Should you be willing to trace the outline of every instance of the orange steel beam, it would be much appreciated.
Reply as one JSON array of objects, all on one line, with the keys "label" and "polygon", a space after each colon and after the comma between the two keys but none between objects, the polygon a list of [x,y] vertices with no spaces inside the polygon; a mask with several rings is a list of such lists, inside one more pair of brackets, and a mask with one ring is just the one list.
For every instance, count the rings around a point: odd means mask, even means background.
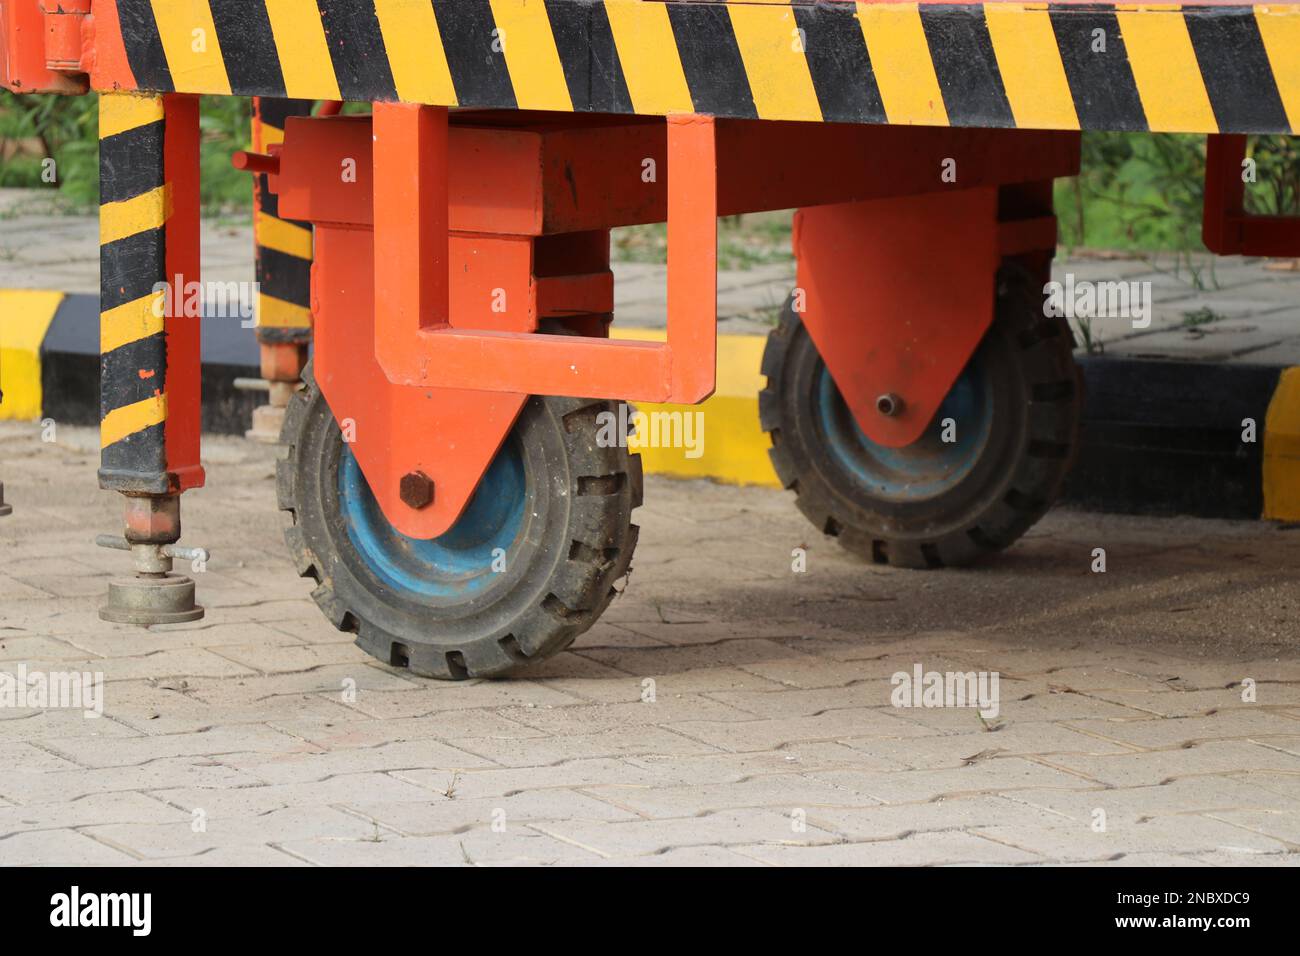
[{"label": "orange steel beam", "polygon": [[615,342],[591,336],[545,336],[528,332],[471,330],[453,327],[449,318],[447,266],[448,258],[447,113],[444,108],[375,103],[373,137],[375,247],[375,355],[393,384],[550,395],[565,395],[653,402],[697,403],[713,393],[716,367],[716,268],[717,160],[713,118],[693,115],[668,117],[668,326],[666,342]]},{"label": "orange steel beam", "polygon": [[[659,175],[649,182],[642,174],[648,163],[656,170],[667,169],[667,127],[660,118],[544,114],[526,111],[454,111],[449,118],[449,227],[452,231],[521,235],[546,235],[667,221],[667,177]],[[1078,172],[1079,133],[1027,130],[957,129],[717,120],[715,126],[719,216],[1040,180]],[[328,119],[289,118],[281,160],[287,173],[270,184],[305,220],[373,226],[372,121],[367,115]],[[339,189],[339,169],[345,159],[355,163],[356,181]],[[958,172],[956,183],[942,177],[945,167]]]},{"label": "orange steel beam", "polygon": [[1207,248],[1216,254],[1285,257],[1300,254],[1300,216],[1252,215],[1245,211],[1245,171],[1247,140],[1246,135],[1212,135],[1207,137],[1206,172],[1202,237]]},{"label": "orange steel beam", "polygon": [[[166,178],[171,190],[171,213],[166,226],[168,279],[172,284],[173,312],[187,291],[201,282],[200,109],[197,96],[172,95],[165,97],[169,130],[165,149]],[[205,480],[201,457],[201,318],[175,314],[166,319],[168,382],[169,423],[166,432],[167,470],[179,476],[181,489],[201,487]]]},{"label": "orange steel beam", "polygon": [[19,93],[46,93],[79,94],[87,91],[86,79],[78,74],[82,67],[83,29],[90,7],[90,0],[62,0],[58,3],[35,0],[0,0],[0,86]]},{"label": "orange steel beam", "polygon": [[427,381],[428,356],[412,348],[420,332],[449,327],[448,132],[447,108],[375,103],[373,113],[375,313],[376,319],[375,354],[391,381],[402,385]]}]

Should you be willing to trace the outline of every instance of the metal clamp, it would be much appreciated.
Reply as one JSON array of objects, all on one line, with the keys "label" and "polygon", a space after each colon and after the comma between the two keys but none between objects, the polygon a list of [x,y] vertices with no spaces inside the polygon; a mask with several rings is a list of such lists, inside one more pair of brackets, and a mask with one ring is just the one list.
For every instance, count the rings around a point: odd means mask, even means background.
[{"label": "metal clamp", "polygon": [[198,562],[204,564],[211,558],[208,549],[183,547],[175,544],[133,543],[122,537],[107,534],[97,536],[95,540],[96,546],[110,549],[131,552],[137,575],[152,576],[165,575],[173,569],[173,559],[194,563]]}]

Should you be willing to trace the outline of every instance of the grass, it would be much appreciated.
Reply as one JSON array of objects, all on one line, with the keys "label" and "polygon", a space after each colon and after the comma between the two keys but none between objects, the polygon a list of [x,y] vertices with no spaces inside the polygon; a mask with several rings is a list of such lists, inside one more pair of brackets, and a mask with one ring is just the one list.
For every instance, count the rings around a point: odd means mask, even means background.
[{"label": "grass", "polygon": [[[749,214],[721,218],[718,225],[718,261],[720,269],[744,271],[757,266],[794,261],[791,246],[791,212]],[[615,260],[625,262],[666,263],[667,245],[666,225],[660,223],[619,228],[613,231],[611,253]]]},{"label": "grass", "polygon": [[[1200,235],[1205,167],[1205,139],[1200,136],[1092,132],[1083,134],[1082,169],[1077,177],[1056,181],[1055,200],[1062,245],[1069,251],[1080,249],[1117,250],[1152,259],[1157,253],[1174,253],[1174,274],[1186,272],[1195,288],[1214,286],[1213,258],[1206,257]],[[1262,215],[1300,215],[1300,153],[1293,137],[1256,136],[1249,139],[1247,157],[1253,168],[1254,180],[1246,182],[1246,211]]]},{"label": "grass", "polygon": [[1213,323],[1224,318],[1209,307],[1203,307],[1198,309],[1182,312],[1182,325],[1187,328],[1192,328]]},{"label": "grass", "polygon": [[[0,187],[31,188],[47,195],[33,197],[38,208],[71,213],[86,213],[98,206],[98,142],[97,97],[17,96],[0,90]],[[248,175],[232,169],[229,158],[234,151],[247,148],[251,138],[250,101],[232,97],[202,97],[201,102],[201,142],[202,200],[205,213],[238,216],[246,221],[251,215],[251,183]],[[47,183],[42,178],[42,162],[47,156],[55,160],[56,183]]]},{"label": "grass", "polygon": [[1074,321],[1078,334],[1078,344],[1083,347],[1087,355],[1099,355],[1104,353],[1104,342],[1094,335],[1092,327],[1092,320],[1090,316],[1077,316]]}]

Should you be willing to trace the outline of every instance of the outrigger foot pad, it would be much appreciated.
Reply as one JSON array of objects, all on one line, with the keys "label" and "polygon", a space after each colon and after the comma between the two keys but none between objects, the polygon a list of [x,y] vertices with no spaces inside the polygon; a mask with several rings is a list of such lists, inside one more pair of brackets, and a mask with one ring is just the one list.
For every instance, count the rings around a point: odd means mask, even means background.
[{"label": "outrigger foot pad", "polygon": [[0,483],[0,517],[6,516],[12,513],[12,506],[6,504],[4,500],[4,488],[3,483]]},{"label": "outrigger foot pad", "polygon": [[273,444],[279,442],[284,422],[286,408],[269,404],[256,407],[252,414],[252,427],[244,432],[247,439],[267,444]]},{"label": "outrigger foot pad", "polygon": [[108,603],[99,609],[99,619],[110,622],[143,626],[190,622],[203,619],[205,612],[202,607],[195,604],[195,582],[187,576],[171,574],[112,579],[109,584]]},{"label": "outrigger foot pad", "polygon": [[108,602],[98,610],[100,619],[109,622],[145,626],[197,621],[204,617],[205,610],[195,603],[195,583],[190,577],[171,573],[174,559],[206,563],[210,556],[206,549],[181,547],[175,544],[131,543],[124,538],[111,535],[101,535],[96,538],[96,546],[131,552],[136,571],[135,576],[112,579],[109,583]]}]

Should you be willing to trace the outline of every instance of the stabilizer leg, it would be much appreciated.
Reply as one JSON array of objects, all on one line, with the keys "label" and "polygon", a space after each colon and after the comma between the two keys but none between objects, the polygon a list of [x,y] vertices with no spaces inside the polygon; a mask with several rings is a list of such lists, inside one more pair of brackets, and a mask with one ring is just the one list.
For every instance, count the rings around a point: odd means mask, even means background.
[{"label": "stabilizer leg", "polygon": [[143,625],[198,620],[205,612],[194,603],[194,581],[171,573],[173,557],[200,556],[174,547],[181,535],[180,494],[205,480],[199,460],[200,424],[200,316],[195,308],[199,278],[199,117],[197,96],[104,94],[100,102],[101,176],[101,487],[125,495],[124,538],[104,536],[97,544],[131,551],[135,575],[110,582],[108,603],[99,610],[102,620]]}]

